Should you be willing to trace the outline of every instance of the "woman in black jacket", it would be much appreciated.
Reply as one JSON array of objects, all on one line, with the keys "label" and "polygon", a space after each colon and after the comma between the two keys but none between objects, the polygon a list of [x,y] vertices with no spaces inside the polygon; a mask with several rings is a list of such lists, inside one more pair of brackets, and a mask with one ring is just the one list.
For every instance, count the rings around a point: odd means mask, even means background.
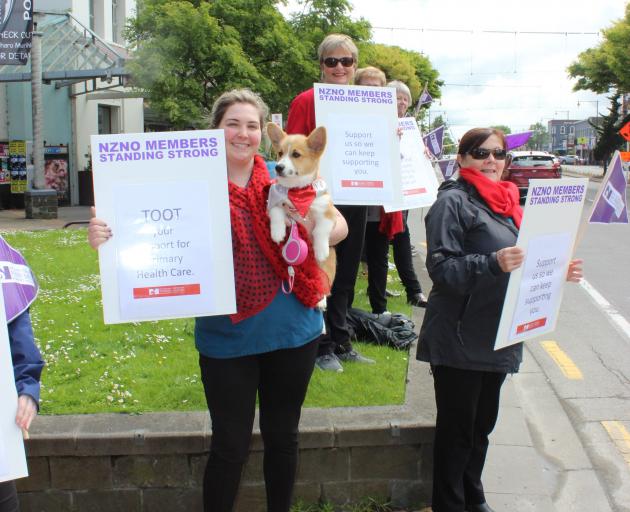
[{"label": "woman in black jacket", "polygon": [[[498,413],[500,389],[507,373],[517,372],[522,359],[522,342],[497,351],[493,349],[510,273],[521,265],[524,259],[523,250],[515,246],[522,215],[518,191],[514,184],[501,181],[506,155],[506,145],[503,133],[495,129],[476,128],[467,132],[460,141],[457,158],[460,168],[459,180],[443,182],[438,197],[426,217],[426,227],[428,251],[426,265],[433,283],[421,331],[417,359],[431,363],[434,380],[437,414],[434,448],[433,495],[432,506],[434,512],[492,512],[485,499],[481,478],[488,445],[488,436],[494,428]],[[573,260],[570,265],[567,280],[578,282],[582,276],[581,260]]]}]

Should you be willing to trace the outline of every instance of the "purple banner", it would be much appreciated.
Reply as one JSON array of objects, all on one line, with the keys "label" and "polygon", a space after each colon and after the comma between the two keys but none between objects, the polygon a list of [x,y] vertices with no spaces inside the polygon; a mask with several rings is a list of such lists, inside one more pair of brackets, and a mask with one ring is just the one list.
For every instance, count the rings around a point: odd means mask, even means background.
[{"label": "purple banner", "polygon": [[450,159],[446,160],[439,160],[438,163],[440,169],[443,175],[445,180],[450,179],[458,168],[458,165],[456,159]]},{"label": "purple banner", "polygon": [[613,157],[601,186],[601,193],[589,219],[589,223],[602,223],[606,224],[617,223],[623,223],[628,224],[629,220],[627,211],[626,192],[627,180],[623,171],[621,158],[619,152],[616,152]]},{"label": "purple banner", "polygon": [[30,0],[0,0],[0,65],[24,65],[27,63],[32,43],[33,21],[33,2]]},{"label": "purple banner", "polygon": [[505,137],[507,148],[507,150],[511,150],[519,147],[527,143],[527,142],[531,137],[533,133],[532,131],[527,131],[525,132],[515,133],[506,135]]},{"label": "purple banner", "polygon": [[439,158],[442,153],[443,143],[444,130],[444,126],[440,126],[427,134],[423,139],[425,145],[429,151],[435,158]]},{"label": "purple banner", "polygon": [[33,274],[22,255],[14,249],[0,236],[0,280],[4,297],[5,307],[7,322],[12,321],[29,307],[36,297],[38,289],[37,283]]}]

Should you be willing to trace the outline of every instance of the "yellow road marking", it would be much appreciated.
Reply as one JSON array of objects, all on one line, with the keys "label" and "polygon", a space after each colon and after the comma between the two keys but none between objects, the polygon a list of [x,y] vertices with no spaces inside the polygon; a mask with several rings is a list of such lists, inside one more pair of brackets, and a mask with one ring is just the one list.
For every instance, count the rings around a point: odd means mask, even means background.
[{"label": "yellow road marking", "polygon": [[615,444],[629,466],[630,466],[630,433],[620,421],[601,421],[602,424]]},{"label": "yellow road marking", "polygon": [[583,380],[583,375],[581,371],[568,355],[560,348],[556,342],[551,340],[541,342],[541,344],[548,354],[556,363],[562,372],[568,379],[575,380]]}]

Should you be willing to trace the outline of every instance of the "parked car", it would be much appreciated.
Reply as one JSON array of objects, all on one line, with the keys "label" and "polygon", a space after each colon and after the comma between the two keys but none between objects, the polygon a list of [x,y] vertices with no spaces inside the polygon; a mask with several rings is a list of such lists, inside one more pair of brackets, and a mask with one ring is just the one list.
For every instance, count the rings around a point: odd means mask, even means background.
[{"label": "parked car", "polygon": [[583,159],[577,155],[564,155],[560,157],[560,164],[575,165],[580,165],[584,163],[584,159]]},{"label": "parked car", "polygon": [[528,189],[530,179],[546,179],[561,178],[561,167],[554,155],[545,152],[537,151],[514,151],[510,153],[511,159],[503,175],[503,179],[514,183],[518,187],[521,201],[524,202]]}]

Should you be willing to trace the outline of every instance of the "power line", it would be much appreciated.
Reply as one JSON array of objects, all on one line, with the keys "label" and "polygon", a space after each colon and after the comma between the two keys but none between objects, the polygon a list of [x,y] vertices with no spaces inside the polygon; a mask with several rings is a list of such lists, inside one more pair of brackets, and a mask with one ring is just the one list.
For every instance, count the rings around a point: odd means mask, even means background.
[{"label": "power line", "polygon": [[562,36],[577,35],[599,35],[599,32],[584,32],[562,31],[527,31],[505,30],[481,30],[459,29],[426,28],[424,27],[388,27],[372,26],[372,29],[380,30],[399,31],[430,32],[442,32],[465,33],[471,34],[478,33],[501,34],[506,34],[517,35],[521,34],[526,35],[558,35]]}]

